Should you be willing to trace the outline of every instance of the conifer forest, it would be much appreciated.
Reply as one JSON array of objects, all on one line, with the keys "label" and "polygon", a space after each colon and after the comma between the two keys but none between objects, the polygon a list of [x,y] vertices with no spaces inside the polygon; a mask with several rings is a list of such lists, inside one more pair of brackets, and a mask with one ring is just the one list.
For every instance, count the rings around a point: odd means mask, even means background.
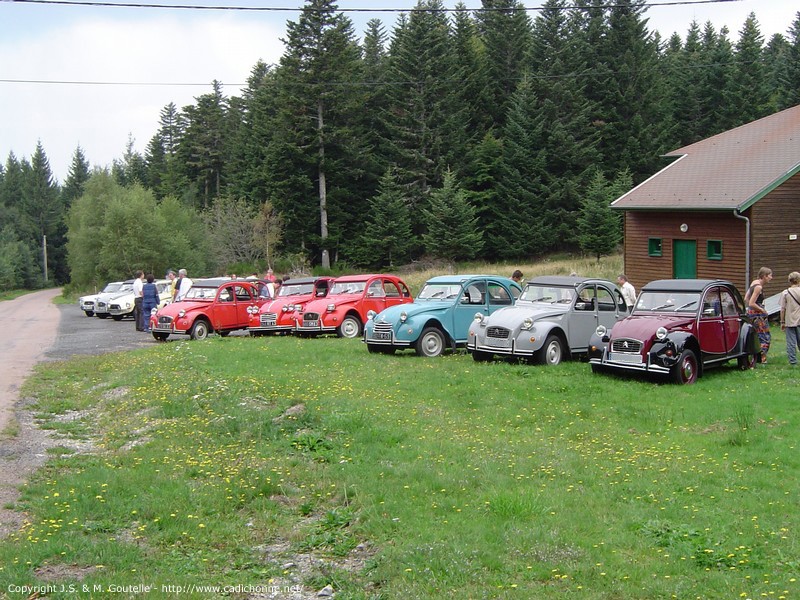
[{"label": "conifer forest", "polygon": [[277,64],[256,63],[240,96],[225,96],[217,80],[189,106],[165,105],[142,154],[129,145],[110,166],[94,169],[78,145],[65,181],[55,181],[41,143],[27,161],[10,153],[0,168],[0,290],[70,283],[82,287],[130,277],[136,268],[160,275],[168,268],[186,267],[192,275],[218,274],[231,269],[300,263],[320,269],[389,269],[417,260],[516,260],[564,250],[598,255],[612,251],[622,240],[621,219],[607,206],[618,196],[667,165],[665,153],[800,103],[800,11],[784,32],[765,39],[752,12],[737,33],[705,23],[687,22],[685,34],[663,39],[648,27],[647,4],[630,0],[548,0],[540,10],[530,11],[514,0],[483,0],[481,9],[448,8],[439,0],[424,0],[398,17],[390,30],[373,18],[360,33],[331,0],[307,0],[296,19],[287,22],[284,53]]}]

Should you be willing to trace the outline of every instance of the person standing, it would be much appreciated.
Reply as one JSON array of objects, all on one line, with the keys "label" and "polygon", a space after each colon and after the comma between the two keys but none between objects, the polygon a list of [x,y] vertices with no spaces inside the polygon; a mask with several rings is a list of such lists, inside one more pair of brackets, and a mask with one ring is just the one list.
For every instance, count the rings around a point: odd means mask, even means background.
[{"label": "person standing", "polygon": [[771,336],[768,319],[768,314],[764,306],[764,297],[763,288],[773,277],[771,269],[763,267],[758,271],[758,276],[750,285],[746,293],[744,298],[747,309],[747,313],[751,320],[758,334],[761,350],[761,357],[760,362],[765,365],[767,361],[767,354],[769,350],[771,342]]},{"label": "person standing", "polygon": [[142,331],[151,332],[150,321],[151,311],[159,306],[160,300],[158,289],[154,281],[154,276],[148,273],[146,277],[146,282],[143,286],[142,293]]},{"label": "person standing", "polygon": [[139,270],[135,274],[135,278],[133,283],[134,305],[133,315],[137,332],[138,331],[142,331],[142,293],[144,282],[144,275],[143,271]]},{"label": "person standing", "polygon": [[800,342],[800,272],[795,271],[789,274],[788,278],[789,288],[783,291],[780,298],[780,323],[781,329],[785,331],[786,341],[786,350],[788,361],[791,366],[797,366],[797,356],[798,342]]},{"label": "person standing", "polygon": [[187,293],[193,284],[192,280],[188,276],[186,269],[180,269],[178,273],[179,277],[179,284],[176,289],[176,294],[175,301],[180,301],[184,299]]},{"label": "person standing", "polygon": [[524,275],[522,271],[518,269],[515,269],[511,275],[511,279],[521,285],[523,280]]},{"label": "person standing", "polygon": [[629,281],[625,274],[620,274],[617,279],[623,299],[624,299],[628,308],[632,308],[635,304],[636,300],[636,292],[634,286]]},{"label": "person standing", "polygon": [[175,297],[177,280],[175,272],[176,271],[169,269],[166,275],[166,278],[169,282],[169,300],[173,301]]}]

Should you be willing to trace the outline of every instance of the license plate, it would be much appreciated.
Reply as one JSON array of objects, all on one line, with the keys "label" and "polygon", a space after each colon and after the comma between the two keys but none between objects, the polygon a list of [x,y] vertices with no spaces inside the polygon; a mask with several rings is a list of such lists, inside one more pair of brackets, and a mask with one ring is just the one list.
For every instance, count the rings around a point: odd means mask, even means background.
[{"label": "license plate", "polygon": [[510,340],[507,338],[486,338],[486,342],[488,346],[506,348],[510,347]]},{"label": "license plate", "polygon": [[630,364],[642,364],[642,358],[640,354],[620,353],[610,352],[608,356],[610,362],[618,362]]},{"label": "license plate", "polygon": [[166,324],[156,324],[155,329],[158,330],[162,330],[171,331],[171,326]]},{"label": "license plate", "polygon": [[376,340],[391,340],[391,333],[389,332],[374,332],[372,337]]},{"label": "license plate", "polygon": [[302,327],[305,328],[318,328],[319,326],[319,321],[303,321]]},{"label": "license plate", "polygon": [[276,325],[276,321],[274,320],[264,320],[266,321],[262,321],[262,326],[268,327],[272,327]]}]

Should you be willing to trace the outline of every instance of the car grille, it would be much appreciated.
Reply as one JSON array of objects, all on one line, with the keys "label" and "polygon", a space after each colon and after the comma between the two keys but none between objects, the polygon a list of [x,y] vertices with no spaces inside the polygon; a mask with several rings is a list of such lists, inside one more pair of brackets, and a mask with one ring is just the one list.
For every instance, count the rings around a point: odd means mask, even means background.
[{"label": "car grille", "polygon": [[624,338],[622,339],[617,339],[612,341],[612,352],[629,353],[640,353],[643,345],[642,341]]},{"label": "car grille", "polygon": [[161,316],[158,316],[158,323],[161,324],[167,325],[171,325],[173,318],[170,316],[159,315]]},{"label": "car grille", "polygon": [[486,329],[486,336],[490,338],[507,339],[510,335],[510,330],[502,327],[493,326]]},{"label": "car grille", "polygon": [[303,316],[303,320],[306,321],[317,321],[320,319],[320,315],[317,313],[312,313],[308,312],[310,313],[305,313]]},{"label": "car grille", "polygon": [[380,332],[391,333],[393,328],[391,323],[383,322],[376,322],[374,326],[374,330],[376,333]]},{"label": "car grille", "polygon": [[106,303],[101,301],[96,303],[98,304],[96,305],[98,309],[105,309],[106,307]]},{"label": "car grille", "polygon": [[111,304],[109,307],[110,310],[121,310],[121,305],[117,304]]},{"label": "car grille", "polygon": [[260,320],[261,324],[274,323],[277,319],[277,313],[273,312],[263,313],[260,316]]}]

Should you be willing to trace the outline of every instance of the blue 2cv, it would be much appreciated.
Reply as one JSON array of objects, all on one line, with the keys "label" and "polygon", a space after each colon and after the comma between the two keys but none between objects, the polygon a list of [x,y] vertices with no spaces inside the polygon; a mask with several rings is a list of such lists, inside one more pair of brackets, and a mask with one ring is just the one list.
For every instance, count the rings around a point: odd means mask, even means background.
[{"label": "blue 2cv", "polygon": [[523,289],[520,285],[508,278],[489,275],[446,275],[432,278],[427,281],[413,303],[388,308],[377,314],[370,314],[364,329],[363,339],[370,352],[388,353],[413,347],[420,356],[433,357],[441,355],[446,349],[466,345],[469,327],[478,311],[487,316],[499,308],[512,305]]}]

